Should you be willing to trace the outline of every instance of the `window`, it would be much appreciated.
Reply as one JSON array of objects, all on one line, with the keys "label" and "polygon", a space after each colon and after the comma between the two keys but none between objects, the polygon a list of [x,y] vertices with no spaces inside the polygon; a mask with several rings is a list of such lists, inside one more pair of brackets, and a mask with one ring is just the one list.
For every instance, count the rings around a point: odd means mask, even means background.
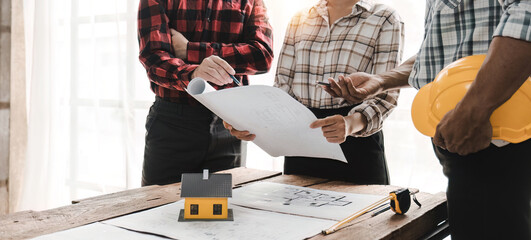
[{"label": "window", "polygon": [[70,103],[71,109],[70,124],[70,169],[67,183],[70,187],[71,199],[77,199],[105,193],[119,191],[139,186],[139,180],[141,176],[144,128],[147,112],[154,95],[149,89],[149,81],[138,59],[138,45],[136,33],[138,1],[115,0],[105,1],[89,1],[73,0],[70,5],[71,11],[69,24],[71,49],[69,62],[72,66],[69,75],[71,79],[70,94]]},{"label": "window", "polygon": [[213,215],[221,215],[222,213],[222,204],[214,204],[213,207]]},{"label": "window", "polygon": [[198,208],[199,208],[198,204],[191,204],[190,207],[190,214],[193,215],[198,215]]}]

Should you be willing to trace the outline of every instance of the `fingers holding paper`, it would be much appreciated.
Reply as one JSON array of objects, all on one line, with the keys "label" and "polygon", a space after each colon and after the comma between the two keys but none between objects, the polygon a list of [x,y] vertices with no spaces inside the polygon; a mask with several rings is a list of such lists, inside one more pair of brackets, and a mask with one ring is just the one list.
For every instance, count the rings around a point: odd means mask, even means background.
[{"label": "fingers holding paper", "polygon": [[224,121],[223,120],[223,124],[226,129],[230,131],[230,134],[241,140],[247,141],[251,141],[255,139],[256,135],[252,134],[248,131],[240,131],[234,128],[233,127],[233,126]]},{"label": "fingers holding paper", "polygon": [[323,119],[319,119],[313,122],[310,126],[312,128],[322,128],[323,136],[331,143],[343,143],[349,135],[353,134],[358,133],[366,128],[368,123],[366,117],[357,111],[356,113],[347,116],[335,115],[327,117]]},{"label": "fingers holding paper", "polygon": [[219,86],[220,86],[232,83],[233,79],[229,76],[235,74],[235,70],[224,60],[218,56],[212,55],[212,56],[205,58],[202,62],[194,71],[192,75],[192,78],[200,77]]}]

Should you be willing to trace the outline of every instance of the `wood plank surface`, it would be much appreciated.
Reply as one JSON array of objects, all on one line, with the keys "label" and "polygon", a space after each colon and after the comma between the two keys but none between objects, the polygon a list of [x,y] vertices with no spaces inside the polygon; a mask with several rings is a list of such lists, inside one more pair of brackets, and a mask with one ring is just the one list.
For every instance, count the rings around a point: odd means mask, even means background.
[{"label": "wood plank surface", "polygon": [[[0,217],[0,239],[25,239],[60,231],[107,219],[159,206],[180,200],[180,183],[161,186],[151,186],[119,192],[76,201],[76,204],[39,212],[33,211],[22,212]],[[233,174],[233,185],[238,185],[279,175],[280,172],[241,168],[227,170],[221,172]]]},{"label": "wood plank surface", "polygon": [[231,173],[233,176],[233,186],[243,185],[244,184],[269,178],[282,175],[282,173],[277,171],[270,171],[248,168],[240,167],[242,168],[237,168],[218,172],[221,173]]},{"label": "wood plank surface", "polygon": [[280,183],[298,186],[307,187],[318,184],[329,182],[329,180],[318,178],[305,176],[293,175],[282,175],[275,177],[264,180],[264,181],[271,182]]},{"label": "wood plank surface", "polygon": [[[281,175],[281,172],[273,171],[261,170],[242,167],[221,171],[217,173],[231,173],[233,177],[232,181],[233,187],[247,183]],[[78,200],[71,201],[74,205],[82,202],[91,201],[97,201],[107,199],[111,199],[126,198],[135,193],[145,191],[151,191],[152,188],[155,191],[172,192],[174,196],[180,194],[180,183],[173,184],[158,186],[151,186],[123,191],[115,193],[99,196]],[[179,200],[181,198],[170,197],[172,196],[167,196],[169,201],[159,205],[155,205],[159,203],[152,203],[154,207]]]}]

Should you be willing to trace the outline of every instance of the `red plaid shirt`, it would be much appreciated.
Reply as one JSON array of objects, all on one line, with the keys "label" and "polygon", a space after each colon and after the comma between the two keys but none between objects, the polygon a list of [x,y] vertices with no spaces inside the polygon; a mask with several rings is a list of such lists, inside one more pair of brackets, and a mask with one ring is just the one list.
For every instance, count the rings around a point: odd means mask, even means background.
[{"label": "red plaid shirt", "polygon": [[[212,55],[216,55],[224,59],[235,69],[237,77],[246,85],[248,80],[246,75],[264,73],[269,70],[273,58],[272,41],[272,29],[269,23],[263,0],[141,0],[138,15],[138,32],[140,48],[139,58],[146,70],[151,83],[151,88],[155,94],[169,101],[190,104],[200,104],[189,95],[185,91],[193,72],[204,59]],[[175,57],[171,45],[171,36],[169,28],[175,29],[186,37],[189,41],[187,48],[187,59],[183,60]],[[226,85],[224,86],[213,86],[218,89],[231,87],[235,85]]]}]

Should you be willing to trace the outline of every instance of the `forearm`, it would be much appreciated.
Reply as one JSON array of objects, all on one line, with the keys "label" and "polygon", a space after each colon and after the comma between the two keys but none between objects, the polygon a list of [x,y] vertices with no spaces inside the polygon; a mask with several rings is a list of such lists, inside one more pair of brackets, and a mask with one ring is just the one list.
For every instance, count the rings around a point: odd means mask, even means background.
[{"label": "forearm", "polygon": [[360,104],[354,107],[350,110],[349,115],[361,114],[364,123],[363,128],[359,129],[356,131],[349,132],[349,135],[360,137],[366,137],[371,135],[381,130],[382,129],[384,120],[387,118],[397,105],[399,94],[399,89],[393,89],[395,90],[386,91],[379,94],[371,98],[364,101]]},{"label": "forearm", "polygon": [[345,116],[345,121],[349,121],[346,125],[347,127],[346,131],[347,135],[352,136],[357,136],[356,134],[365,130],[368,124],[368,121],[366,116],[359,112],[354,112],[356,113]]},{"label": "forearm", "polygon": [[378,74],[376,75],[382,80],[382,91],[384,91],[409,87],[408,80],[412,70],[416,57],[416,55],[407,60],[398,67],[390,71]]},{"label": "forearm", "polygon": [[166,54],[151,53],[151,54],[142,55],[139,57],[141,62],[145,68],[150,81],[164,88],[184,91],[192,77],[191,77],[193,72],[197,67],[197,65],[186,64],[181,59],[173,58],[170,55]]},{"label": "forearm", "polygon": [[273,53],[269,43],[253,40],[248,43],[225,43],[203,42],[189,42],[187,50],[187,61],[191,63],[199,63],[206,58],[215,55],[220,57],[225,60],[235,69],[238,74],[246,74],[246,75],[266,72],[270,69],[273,58]]},{"label": "forearm", "polygon": [[169,33],[169,19],[164,13],[167,6],[161,1],[141,0],[139,4],[138,25],[139,51],[139,60],[145,68],[151,81],[164,88],[183,91],[190,79],[191,74],[197,66],[189,64],[173,55],[171,47],[171,37]]},{"label": "forearm", "polygon": [[475,80],[471,85],[468,91],[458,106],[467,110],[473,111],[480,116],[486,117],[490,117],[493,111],[509,99],[515,93],[531,74],[531,42],[505,37],[495,37],[492,42],[485,60]]},{"label": "forearm", "polygon": [[184,91],[191,78],[192,73],[197,67],[198,65],[188,64],[181,59],[175,57],[169,53],[169,49],[164,48],[165,45],[161,39],[152,39],[148,36],[141,36],[141,40],[139,60],[145,68],[148,76],[151,81],[164,88]]}]

